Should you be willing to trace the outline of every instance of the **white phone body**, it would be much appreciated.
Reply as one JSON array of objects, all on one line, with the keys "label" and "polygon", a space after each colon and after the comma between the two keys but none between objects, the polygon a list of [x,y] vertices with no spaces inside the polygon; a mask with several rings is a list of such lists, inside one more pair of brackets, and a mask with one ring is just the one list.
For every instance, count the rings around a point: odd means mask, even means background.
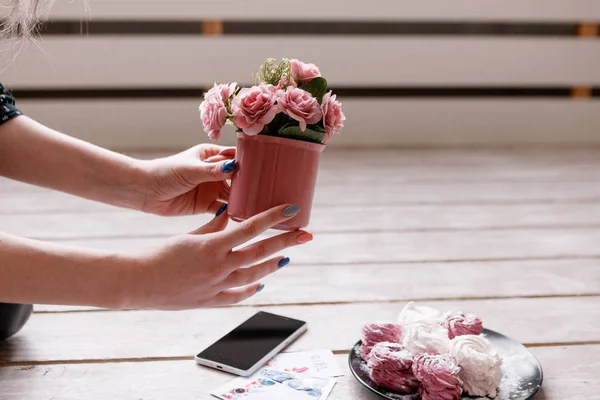
[{"label": "white phone body", "polygon": [[[197,364],[244,377],[251,376],[267,363],[266,362],[275,356],[306,332],[308,327],[306,322],[268,313],[259,312],[249,319],[235,328],[212,345],[217,345],[233,332],[245,323],[260,314],[296,322],[298,325],[289,335],[281,338],[281,341],[268,351],[264,352],[259,359],[253,360],[252,365],[248,368],[240,368],[223,361],[219,361],[213,358],[203,357],[202,352],[198,353],[195,357]],[[209,347],[205,351],[211,348]]]}]

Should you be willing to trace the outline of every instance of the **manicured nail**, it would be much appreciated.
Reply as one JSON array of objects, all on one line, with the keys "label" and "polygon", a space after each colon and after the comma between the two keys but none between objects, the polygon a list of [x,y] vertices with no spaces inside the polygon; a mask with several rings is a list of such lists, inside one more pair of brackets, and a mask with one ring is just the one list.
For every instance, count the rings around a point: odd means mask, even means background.
[{"label": "manicured nail", "polygon": [[232,172],[235,168],[235,160],[229,160],[223,164],[222,169],[223,172],[226,173]]},{"label": "manicured nail", "polygon": [[262,284],[257,288],[257,292],[256,290],[257,293],[262,291],[264,288],[265,286],[266,285]]},{"label": "manicured nail", "polygon": [[227,208],[228,205],[227,204],[223,204],[218,210],[216,213],[216,217],[220,216]]},{"label": "manicured nail", "polygon": [[309,233],[304,233],[297,238],[297,243],[302,244],[309,242],[313,240],[313,235]]},{"label": "manicured nail", "polygon": [[300,209],[298,205],[293,205],[286,207],[283,211],[283,216],[288,217],[292,216],[298,213]]},{"label": "manicured nail", "polygon": [[288,257],[285,258],[279,261],[278,266],[280,268],[282,268],[290,263],[290,258]]}]

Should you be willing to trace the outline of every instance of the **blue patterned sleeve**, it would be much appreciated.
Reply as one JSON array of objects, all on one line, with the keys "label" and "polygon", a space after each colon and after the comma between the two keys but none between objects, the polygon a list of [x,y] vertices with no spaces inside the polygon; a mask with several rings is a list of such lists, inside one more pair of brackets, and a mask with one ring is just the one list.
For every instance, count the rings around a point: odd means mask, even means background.
[{"label": "blue patterned sleeve", "polygon": [[0,125],[1,125],[17,116],[22,115],[21,111],[16,108],[16,103],[15,99],[11,93],[0,83]]}]

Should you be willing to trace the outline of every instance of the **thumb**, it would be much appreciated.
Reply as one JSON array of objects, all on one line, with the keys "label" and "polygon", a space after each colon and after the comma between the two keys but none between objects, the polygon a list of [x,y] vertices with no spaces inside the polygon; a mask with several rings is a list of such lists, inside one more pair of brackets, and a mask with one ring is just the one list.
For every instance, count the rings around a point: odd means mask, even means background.
[{"label": "thumb", "polygon": [[201,177],[203,182],[213,182],[226,180],[231,178],[234,171],[236,167],[235,160],[224,160],[217,162],[202,162],[199,166],[199,170],[198,172]]},{"label": "thumb", "polygon": [[227,227],[229,219],[226,211],[227,207],[227,204],[218,202],[216,202],[211,205],[211,209],[213,209],[213,206],[218,206],[218,210],[215,217],[211,221],[197,229],[193,231],[189,232],[189,234],[196,235],[215,233],[223,230]]}]

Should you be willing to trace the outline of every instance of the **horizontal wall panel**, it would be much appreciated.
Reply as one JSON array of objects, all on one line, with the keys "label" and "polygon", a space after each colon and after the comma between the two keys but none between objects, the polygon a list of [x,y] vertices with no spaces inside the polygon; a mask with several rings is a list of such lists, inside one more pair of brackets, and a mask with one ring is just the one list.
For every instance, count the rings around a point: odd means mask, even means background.
[{"label": "horizontal wall panel", "polygon": [[198,35],[204,34],[204,28],[209,29],[218,26],[223,35],[388,35],[422,35],[433,36],[463,35],[474,36],[480,35],[527,36],[577,36],[579,32],[579,23],[536,23],[460,22],[362,21],[282,21],[255,20],[251,21],[229,20],[219,23],[197,19],[173,20],[96,20],[92,19],[83,24],[78,20],[53,20],[40,25],[37,33],[42,36],[55,35]]},{"label": "horizontal wall panel", "polygon": [[[544,99],[573,97],[573,88],[569,87],[434,87],[418,87],[414,86],[406,87],[349,87],[329,86],[340,98],[432,98],[546,98]],[[19,89],[12,92],[17,99],[49,100],[102,99],[131,99],[198,98],[206,91],[204,87],[188,87],[182,88],[99,88],[40,89]],[[589,96],[600,97],[596,88],[589,88],[594,92]]]},{"label": "horizontal wall panel", "polygon": [[293,57],[316,63],[333,86],[388,86],[403,85],[430,86],[474,86],[539,85],[594,86],[600,83],[600,41],[562,38],[542,39],[500,38],[486,37],[474,38],[456,37],[452,38],[381,37],[355,37],[345,36],[272,38],[261,36],[245,37],[237,36],[215,37],[173,36],[169,37],[143,36],[58,37],[51,35],[37,45],[29,46],[10,67],[1,74],[3,84],[16,88],[113,87],[176,87],[211,85],[215,81],[251,82],[260,65],[269,57]]},{"label": "horizontal wall panel", "polygon": [[[600,101],[590,101],[525,99],[458,99],[435,100],[431,99],[341,99],[347,116],[346,126],[340,137],[336,137],[330,142],[330,146],[393,145],[484,145],[549,144],[553,145],[600,144]],[[24,112],[54,128],[101,145],[121,149],[144,149],[177,148],[208,141],[202,129],[198,111],[199,99],[141,100],[76,100],[70,101],[48,100],[41,101],[25,100],[18,103]],[[222,144],[234,144],[234,135],[229,126],[223,136]]]},{"label": "horizontal wall panel", "polygon": [[279,0],[137,0],[102,0],[84,1],[58,0],[52,12],[52,18],[78,18],[90,16],[95,19],[121,19],[142,18],[149,19],[164,18],[177,19],[195,17],[214,19],[235,19],[254,20],[258,19],[281,20],[317,20],[321,19],[350,20],[363,19],[384,21],[389,20],[506,20],[520,21],[524,20],[541,21],[600,21],[600,3],[596,0],[451,0],[382,0],[374,2],[339,0],[305,0],[300,4],[283,7]]}]

